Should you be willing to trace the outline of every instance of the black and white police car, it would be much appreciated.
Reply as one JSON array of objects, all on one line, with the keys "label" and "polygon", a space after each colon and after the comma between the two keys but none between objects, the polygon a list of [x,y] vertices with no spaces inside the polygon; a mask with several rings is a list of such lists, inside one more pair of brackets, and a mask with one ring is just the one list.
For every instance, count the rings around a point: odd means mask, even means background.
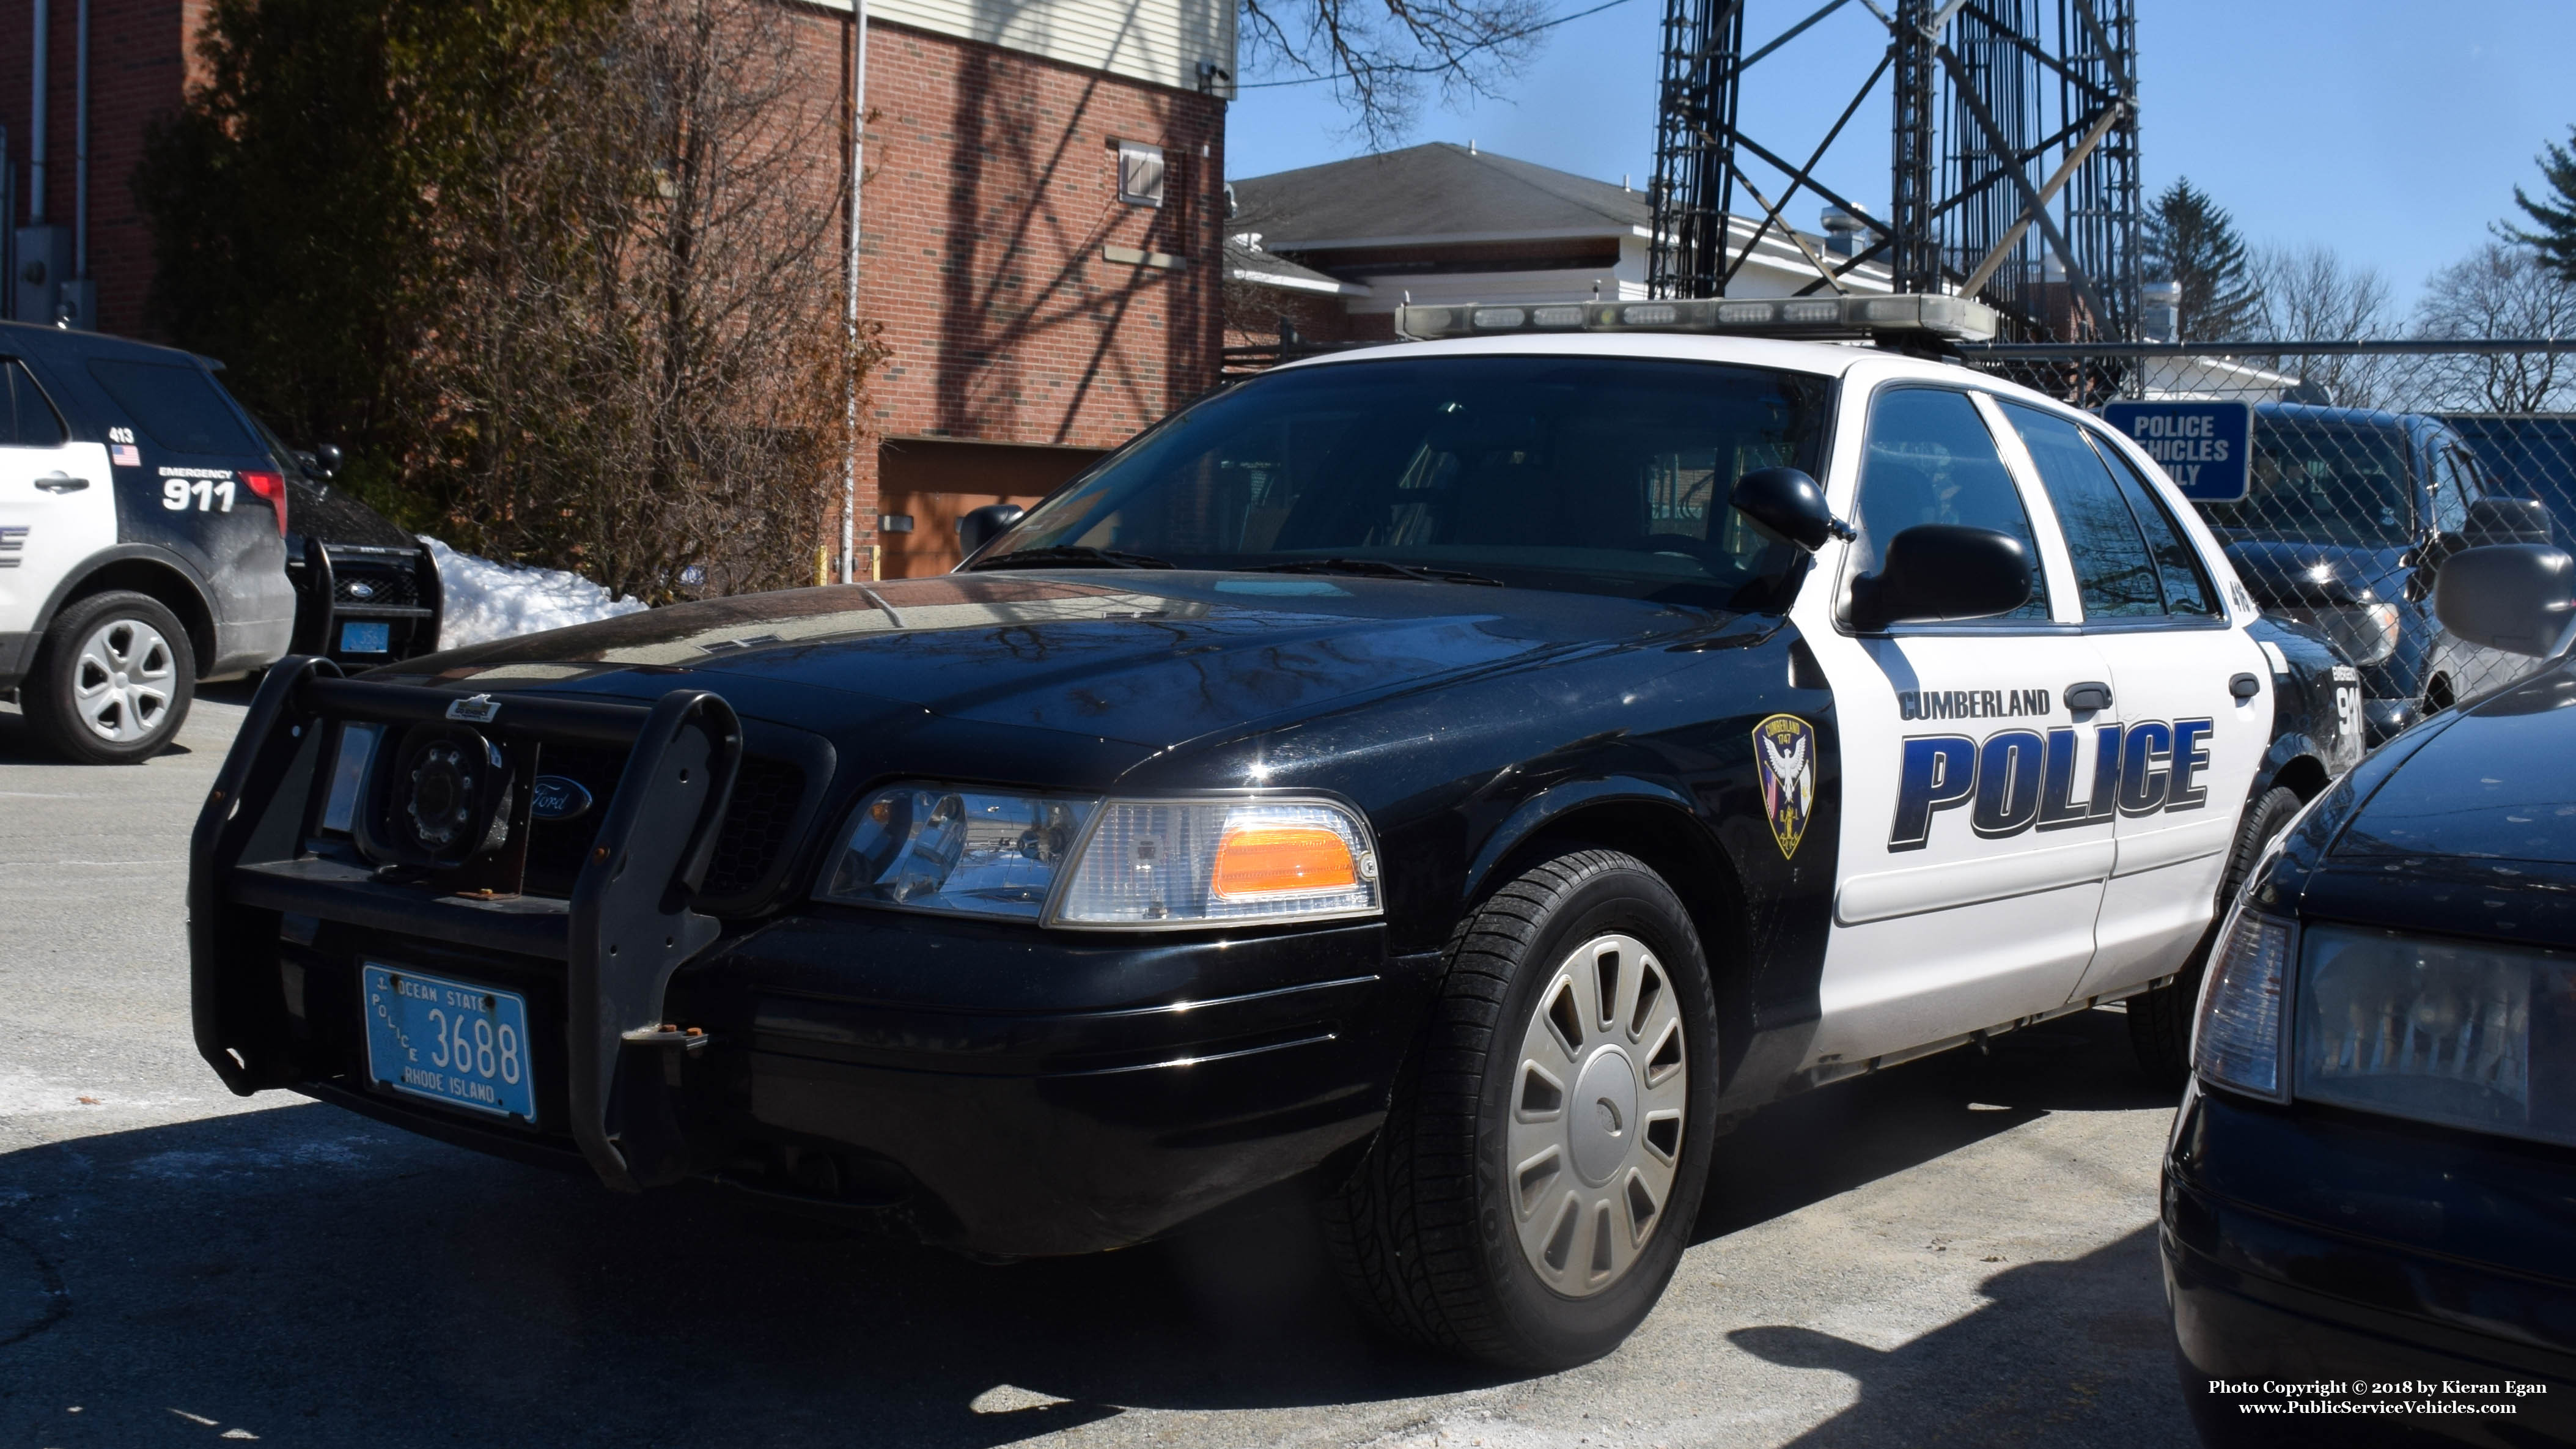
[{"label": "black and white police car", "polygon": [[289,518],[285,470],[203,360],[187,353],[93,333],[0,322],[0,693],[14,688],[29,727],[41,743],[72,761],[130,763],[157,753],[180,728],[200,679],[234,676],[272,664],[288,647],[297,611],[282,542]]},{"label": "black and white police car", "polygon": [[[1871,348],[1733,334],[1804,325],[1742,301],[1408,311],[1416,342],[1285,367],[1181,411],[1065,487],[943,577],[705,601],[410,661],[353,680],[312,659],[271,671],[198,824],[190,861],[194,1013],[200,1051],[236,1092],[284,1087],[484,1151],[583,1165],[622,1190],[710,1178],[818,1204],[980,1255],[1075,1254],[1145,1241],[1245,1192],[1310,1173],[1358,1300],[1402,1334],[1515,1366],[1577,1363],[1621,1342],[1675,1271],[1722,1124],[1785,1094],[2126,996],[2150,1059],[2179,1072],[2194,972],[2224,886],[2292,812],[2360,756],[2356,685],[2317,637],[2260,622],[2207,533],[2136,448],[2083,413],[1960,367]],[[1980,320],[1951,298],[1826,300],[1817,336],[1927,341]]]}]

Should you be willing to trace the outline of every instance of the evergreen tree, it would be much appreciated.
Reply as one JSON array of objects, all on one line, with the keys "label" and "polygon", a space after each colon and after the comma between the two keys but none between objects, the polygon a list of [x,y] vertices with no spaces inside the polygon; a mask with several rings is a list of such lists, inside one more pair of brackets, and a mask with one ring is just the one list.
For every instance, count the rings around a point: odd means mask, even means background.
[{"label": "evergreen tree", "polygon": [[2236,233],[2229,213],[2185,179],[2180,179],[2154,200],[2144,220],[2145,259],[2149,280],[2178,282],[2181,288],[2177,333],[2179,341],[2214,341],[2239,339],[2261,314],[2261,292],[2251,275],[2246,247]]},{"label": "evergreen tree", "polygon": [[[2552,194],[2536,201],[2517,185],[2514,195],[2517,203],[2536,225],[2535,231],[2507,226],[2504,233],[2512,240],[2533,246],[2551,268],[2570,281],[2576,281],[2576,152],[2556,142],[2548,142],[2538,159]],[[2576,126],[2570,126],[2570,140],[2576,140]]]}]

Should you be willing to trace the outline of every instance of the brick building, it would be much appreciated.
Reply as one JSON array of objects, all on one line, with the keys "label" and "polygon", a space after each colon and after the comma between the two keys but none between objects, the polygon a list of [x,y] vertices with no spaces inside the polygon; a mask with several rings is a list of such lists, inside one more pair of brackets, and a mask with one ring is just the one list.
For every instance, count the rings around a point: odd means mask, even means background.
[{"label": "brick building", "polygon": [[[1232,0],[875,0],[869,6],[860,312],[883,323],[890,354],[868,401],[878,445],[862,461],[855,534],[860,556],[889,576],[940,571],[955,560],[955,516],[985,502],[1030,500],[1217,379],[1222,318],[1223,116],[1236,59]],[[97,327],[141,334],[152,246],[128,185],[150,119],[182,103],[206,0],[89,0],[86,253]],[[26,229],[38,218],[69,231],[76,221],[80,0],[0,0],[0,109],[12,194],[8,221],[27,242],[17,270],[46,250]],[[837,95],[844,82],[849,0],[786,0],[818,88]],[[41,208],[29,186],[39,13],[45,18],[46,165]],[[0,307],[34,293],[13,284]],[[838,268],[816,285],[839,288]]]}]

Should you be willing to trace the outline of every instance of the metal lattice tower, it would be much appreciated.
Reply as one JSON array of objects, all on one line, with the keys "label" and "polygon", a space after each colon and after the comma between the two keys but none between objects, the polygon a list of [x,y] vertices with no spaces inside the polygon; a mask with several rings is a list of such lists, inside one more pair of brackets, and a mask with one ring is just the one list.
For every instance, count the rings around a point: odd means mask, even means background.
[{"label": "metal lattice tower", "polygon": [[[1739,121],[1742,74],[1850,3],[1828,0],[1749,53],[1744,46],[1746,0],[1666,0],[1649,285],[1655,296],[1721,296],[1763,239],[1788,235],[1819,273],[1799,294],[1840,289],[1854,271],[1882,268],[1897,291],[1972,294],[2004,315],[2007,335],[2025,340],[2131,340],[2139,313],[2139,207],[2134,0],[1894,0],[1892,7],[1867,6],[1885,22],[1887,44],[1836,121],[1810,150],[1774,149]],[[1891,149],[1887,217],[1879,222],[1823,182],[1817,171],[1883,79],[1889,83]],[[1859,218],[1868,233],[1850,257],[1823,255],[1790,232],[1793,205],[1823,202]],[[1727,222],[1739,193],[1750,203],[1742,225]]]}]

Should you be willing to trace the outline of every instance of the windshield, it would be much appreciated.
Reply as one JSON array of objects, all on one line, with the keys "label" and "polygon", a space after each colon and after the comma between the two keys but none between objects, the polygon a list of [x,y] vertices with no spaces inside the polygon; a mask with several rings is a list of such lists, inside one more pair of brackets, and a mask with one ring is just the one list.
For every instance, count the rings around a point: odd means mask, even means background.
[{"label": "windshield", "polygon": [[2206,522],[2223,535],[2239,539],[2274,539],[2368,547],[2401,546],[2410,541],[2415,521],[2404,434],[2389,429],[2258,415],[2251,483],[2247,500],[2237,504],[2200,503]]},{"label": "windshield", "polygon": [[1421,358],[1300,368],[1257,379],[1190,408],[1034,511],[974,566],[1040,548],[1093,548],[1194,569],[1327,568],[1338,572],[1385,565],[1447,571],[1517,586],[1620,595],[1713,608],[1758,608],[1794,558],[1791,547],[1757,534],[1726,502],[1743,473],[1783,464],[1814,472],[1833,390],[1829,379],[1757,368],[1633,359],[1498,356]]}]

